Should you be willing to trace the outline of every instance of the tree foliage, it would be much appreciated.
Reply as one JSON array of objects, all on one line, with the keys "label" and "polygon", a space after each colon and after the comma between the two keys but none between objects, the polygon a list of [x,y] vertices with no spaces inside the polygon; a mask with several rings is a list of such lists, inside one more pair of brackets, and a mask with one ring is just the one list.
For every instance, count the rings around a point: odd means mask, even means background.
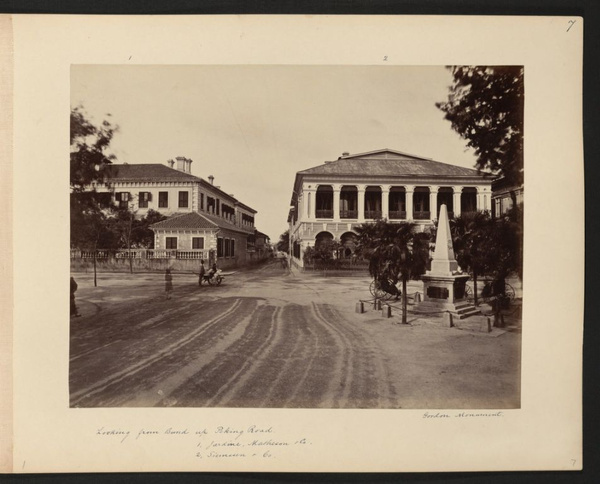
[{"label": "tree foliage", "polygon": [[447,101],[435,105],[445,113],[445,119],[449,120],[454,130],[467,141],[467,146],[473,148],[477,156],[477,169],[486,170],[505,177],[509,183],[520,185],[523,181],[523,131],[524,109],[524,72],[521,66],[454,66],[449,68],[454,76]]},{"label": "tree foliage", "polygon": [[277,250],[283,252],[289,253],[290,242],[289,230],[287,230],[281,234],[279,240],[276,245]]},{"label": "tree foliage", "polygon": [[492,219],[488,212],[466,213],[451,220],[451,228],[456,259],[461,268],[473,276],[475,301],[477,305],[477,281],[480,276],[489,276],[493,278],[493,283],[503,291],[506,277],[515,272],[522,278],[522,238],[519,209],[516,208],[500,219]]},{"label": "tree foliage", "polygon": [[104,168],[112,163],[115,157],[106,152],[118,127],[105,120],[98,126],[94,125],[86,116],[81,106],[71,109],[70,120],[70,183],[72,192],[81,192],[85,190],[86,186],[97,180],[102,180],[104,176]]},{"label": "tree foliage", "polygon": [[315,269],[322,270],[335,269],[340,267],[340,254],[342,246],[340,242],[333,240],[324,240],[313,247],[307,247],[303,255],[303,259],[305,263],[313,265]]},{"label": "tree foliage", "polygon": [[71,189],[70,204],[70,224],[71,232],[70,237],[71,245],[80,249],[93,251],[94,275],[94,285],[96,285],[96,249],[114,244],[114,233],[109,229],[110,217],[113,210],[110,204],[110,198],[104,194],[98,193],[89,185],[96,181],[104,180],[104,168],[112,162],[113,156],[105,153],[117,128],[107,121],[103,121],[100,126],[96,126],[88,120],[81,107],[71,109],[70,120],[70,185]]}]

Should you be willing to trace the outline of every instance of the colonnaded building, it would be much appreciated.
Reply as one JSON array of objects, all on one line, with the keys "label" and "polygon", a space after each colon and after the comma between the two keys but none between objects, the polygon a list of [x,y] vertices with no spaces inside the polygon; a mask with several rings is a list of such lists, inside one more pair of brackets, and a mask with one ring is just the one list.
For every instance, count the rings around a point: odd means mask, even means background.
[{"label": "colonnaded building", "polygon": [[476,170],[448,164],[390,149],[385,149],[357,154],[344,153],[337,159],[296,173],[288,219],[292,249],[292,262],[298,266],[303,266],[302,255],[307,247],[319,245],[322,241],[337,240],[343,245],[342,257],[351,257],[355,249],[356,227],[363,223],[383,218],[393,222],[409,221],[417,224],[417,229],[422,231],[437,219],[440,205],[446,204],[450,218],[464,213],[491,209],[492,176]]},{"label": "colonnaded building", "polygon": [[134,251],[134,257],[158,260],[168,259],[191,260],[205,259],[210,264],[218,259],[220,267],[245,264],[254,255],[255,217],[256,211],[216,185],[212,176],[208,176],[208,181],[191,174],[191,158],[178,157],[164,164],[115,164],[105,167],[105,181],[93,184],[91,188],[107,196],[106,202],[128,208],[141,218],[152,209],[169,217],[151,226],[155,234],[154,249]]}]

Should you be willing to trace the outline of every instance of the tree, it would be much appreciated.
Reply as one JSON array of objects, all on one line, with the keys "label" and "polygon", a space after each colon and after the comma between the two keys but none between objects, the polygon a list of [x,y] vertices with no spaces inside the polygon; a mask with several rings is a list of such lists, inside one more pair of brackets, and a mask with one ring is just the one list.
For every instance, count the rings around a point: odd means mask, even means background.
[{"label": "tree", "polygon": [[402,283],[402,323],[407,324],[407,280],[416,278],[425,272],[429,259],[429,246],[430,234],[422,232],[415,233],[415,224],[409,223],[391,223],[384,220],[380,220],[373,223],[365,223],[357,227],[358,237],[358,249],[363,256],[369,260],[369,273],[377,281],[390,281],[395,285],[400,279]]},{"label": "tree", "polygon": [[71,217],[71,245],[82,250],[92,251],[94,274],[94,286],[97,286],[97,252],[99,245],[107,247],[106,241],[111,239],[111,233],[108,229],[109,222],[106,212],[98,203],[94,201],[92,196],[82,196],[76,197],[71,193],[70,215]]},{"label": "tree", "polygon": [[307,247],[304,253],[303,259],[307,263],[315,265],[315,268],[324,270],[331,269],[339,268],[339,255],[341,250],[341,246],[340,242],[333,240],[324,240],[313,247]]},{"label": "tree", "polygon": [[97,127],[89,121],[84,113],[83,108],[79,106],[71,110],[70,119],[70,183],[72,192],[84,192],[93,181],[103,181],[105,167],[115,159],[114,155],[105,153],[118,127],[105,120]]},{"label": "tree", "polygon": [[289,239],[290,239],[289,234],[289,230],[286,230],[285,232],[281,234],[279,240],[276,245],[277,250],[282,252],[289,253],[289,246],[290,248]]},{"label": "tree", "polygon": [[95,126],[88,120],[81,107],[77,107],[71,110],[70,123],[70,180],[71,194],[70,198],[71,224],[71,244],[84,250],[93,250],[94,280],[94,285],[97,286],[96,257],[96,252],[103,238],[110,238],[110,231],[108,230],[109,216],[112,210],[110,203],[110,196],[96,192],[93,183],[104,181],[104,168],[111,164],[114,156],[108,155],[106,151],[117,127],[112,125],[107,121],[103,121],[99,127]]},{"label": "tree", "polygon": [[482,276],[491,270],[491,266],[493,262],[490,251],[494,244],[494,222],[487,212],[463,213],[450,221],[452,235],[455,255],[457,261],[460,267],[471,274],[473,279],[474,293],[474,304],[478,306],[478,277]]},{"label": "tree", "polygon": [[[518,186],[523,183],[523,141],[524,107],[524,75],[522,66],[449,66],[453,76],[453,82],[446,102],[435,103],[445,114],[445,118],[451,122],[452,128],[463,138],[468,141],[467,146],[473,148],[477,156],[476,167],[481,170],[488,170],[496,174],[504,176],[509,183]],[[516,197],[513,193],[513,201],[516,205]]]},{"label": "tree", "polygon": [[475,305],[478,305],[478,295],[477,282],[479,276],[490,275],[494,278],[492,282],[494,289],[493,294],[505,295],[505,280],[511,272],[517,272],[520,278],[522,274],[521,226],[518,221],[521,217],[518,212],[520,208],[516,208],[500,219],[493,220],[488,212],[479,212],[472,214],[463,214],[451,221],[451,230],[454,241],[455,256],[462,269],[471,273],[473,278]]},{"label": "tree", "polygon": [[135,247],[150,249],[154,248],[154,233],[150,228],[150,226],[167,218],[167,217],[157,211],[150,209],[143,218],[134,222],[134,226],[132,234],[132,245]]}]

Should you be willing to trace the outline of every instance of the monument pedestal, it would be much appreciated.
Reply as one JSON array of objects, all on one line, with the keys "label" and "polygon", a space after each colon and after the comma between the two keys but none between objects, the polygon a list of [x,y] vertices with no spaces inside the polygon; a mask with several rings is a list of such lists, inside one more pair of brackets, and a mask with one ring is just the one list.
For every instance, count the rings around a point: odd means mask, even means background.
[{"label": "monument pedestal", "polygon": [[433,311],[437,310],[441,311],[445,310],[450,312],[455,318],[462,319],[473,315],[480,314],[480,311],[466,300],[465,286],[470,276],[463,274],[445,275],[429,273],[421,276],[424,286],[424,296],[423,300],[419,305],[419,309]]}]

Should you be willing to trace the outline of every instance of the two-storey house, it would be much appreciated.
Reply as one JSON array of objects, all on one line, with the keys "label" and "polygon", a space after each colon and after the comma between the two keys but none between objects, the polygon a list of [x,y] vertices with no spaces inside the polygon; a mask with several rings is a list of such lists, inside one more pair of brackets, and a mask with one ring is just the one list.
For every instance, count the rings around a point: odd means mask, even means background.
[{"label": "two-storey house", "polygon": [[157,223],[151,227],[155,234],[154,249],[151,253],[151,258],[205,259],[211,263],[217,259],[223,267],[247,262],[248,236],[254,236],[256,210],[241,202],[214,184],[214,177],[209,176],[208,181],[191,174],[191,159],[182,157],[167,161],[169,166],[158,164],[114,164],[106,167],[104,183],[95,184],[96,191],[110,197],[113,203],[127,207],[141,218],[151,209],[169,217],[165,220]]},{"label": "two-storey house", "polygon": [[354,253],[357,225],[379,219],[386,219],[391,222],[409,221],[417,224],[419,231],[435,223],[440,205],[446,204],[450,216],[457,216],[465,212],[491,209],[491,191],[492,177],[476,170],[448,164],[390,149],[354,154],[345,153],[335,161],[328,161],[320,165],[298,172],[295,178],[288,221],[290,228],[293,263],[303,266],[302,255],[306,247],[317,245],[326,240],[337,240],[344,246],[342,256],[349,257]]}]

